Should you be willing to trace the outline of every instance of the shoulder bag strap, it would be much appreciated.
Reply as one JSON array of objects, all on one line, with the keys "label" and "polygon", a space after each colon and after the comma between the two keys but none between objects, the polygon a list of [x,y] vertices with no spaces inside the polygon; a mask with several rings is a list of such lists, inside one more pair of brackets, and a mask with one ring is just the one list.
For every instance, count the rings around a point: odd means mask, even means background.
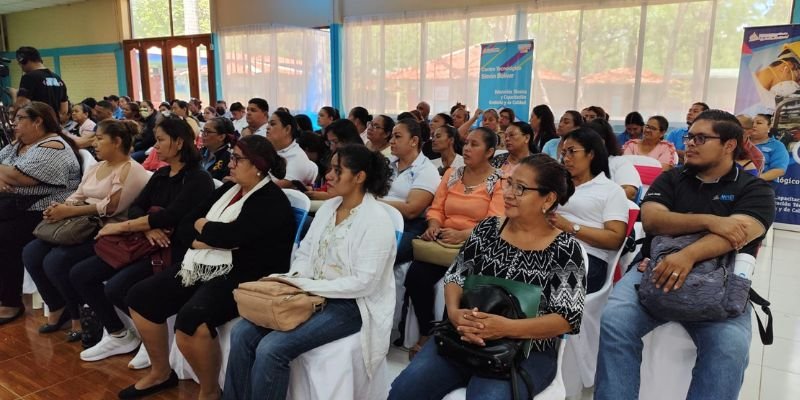
[{"label": "shoulder bag strap", "polygon": [[[773,318],[769,307],[771,303],[759,295],[756,291],[751,288],[749,292],[749,299],[754,312],[754,314],[757,320],[761,340],[764,345],[771,345],[773,342]],[[756,312],[755,305],[760,306],[762,311],[767,315],[767,321],[766,330],[764,327],[761,319]]]}]

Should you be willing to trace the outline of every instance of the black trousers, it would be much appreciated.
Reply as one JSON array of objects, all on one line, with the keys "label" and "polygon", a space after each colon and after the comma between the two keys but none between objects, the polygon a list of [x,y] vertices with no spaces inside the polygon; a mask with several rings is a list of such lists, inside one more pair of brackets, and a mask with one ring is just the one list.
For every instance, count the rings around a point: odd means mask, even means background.
[{"label": "black trousers", "polygon": [[448,268],[436,265],[418,261],[413,261],[409,268],[405,281],[406,295],[413,305],[415,314],[419,324],[420,335],[428,335],[433,325],[438,318],[434,313],[435,295],[435,285],[445,274]]},{"label": "black trousers", "polygon": [[34,239],[32,232],[42,219],[42,211],[22,211],[7,220],[0,220],[0,305],[7,307],[22,307],[22,289],[24,274],[24,268],[22,258],[22,250],[26,244]]}]

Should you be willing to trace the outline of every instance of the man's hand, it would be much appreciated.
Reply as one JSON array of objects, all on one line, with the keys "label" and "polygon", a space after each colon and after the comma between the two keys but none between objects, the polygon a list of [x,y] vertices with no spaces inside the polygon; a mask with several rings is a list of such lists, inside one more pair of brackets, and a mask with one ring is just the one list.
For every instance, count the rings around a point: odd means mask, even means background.
[{"label": "man's hand", "polygon": [[742,220],[731,217],[716,217],[711,225],[708,227],[709,231],[729,241],[734,249],[739,250],[747,244],[747,224]]},{"label": "man's hand", "polygon": [[653,271],[652,282],[655,282],[657,288],[663,288],[664,292],[667,293],[672,290],[677,290],[682,286],[688,274],[692,269],[696,261],[690,257],[683,250],[668,255],[661,260],[656,266]]}]

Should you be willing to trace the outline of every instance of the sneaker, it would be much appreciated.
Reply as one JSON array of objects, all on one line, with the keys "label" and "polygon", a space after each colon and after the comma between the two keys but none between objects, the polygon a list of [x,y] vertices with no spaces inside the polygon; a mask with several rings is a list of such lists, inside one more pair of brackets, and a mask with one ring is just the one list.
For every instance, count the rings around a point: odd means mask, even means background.
[{"label": "sneaker", "polygon": [[137,349],[142,341],[131,332],[126,330],[125,336],[118,338],[111,335],[106,335],[94,346],[80,353],[81,360],[89,362],[102,360],[112,356],[129,353]]},{"label": "sneaker", "polygon": [[143,343],[139,348],[139,350],[135,356],[128,364],[128,368],[135,370],[144,369],[151,366],[150,358]]}]

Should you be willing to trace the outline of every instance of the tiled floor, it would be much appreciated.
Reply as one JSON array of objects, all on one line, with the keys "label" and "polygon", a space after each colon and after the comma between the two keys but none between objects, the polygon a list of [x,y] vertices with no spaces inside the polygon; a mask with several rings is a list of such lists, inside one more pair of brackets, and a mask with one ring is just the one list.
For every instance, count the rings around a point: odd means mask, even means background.
[{"label": "tiled floor", "polygon": [[[800,262],[800,233],[775,230],[765,243],[759,254],[753,282],[753,288],[772,303],[771,309],[774,317],[774,345],[762,346],[756,327],[754,326],[749,366],[745,374],[745,380],[740,393],[740,400],[800,400]],[[392,347],[389,356],[389,365],[393,376],[399,373],[407,363],[407,352]],[[588,389],[583,392],[582,400],[592,400],[592,391]]]},{"label": "tiled floor", "polygon": [[[62,334],[40,335],[36,330],[44,321],[40,310],[29,311],[25,318],[0,328],[0,400],[21,399],[114,399],[119,390],[134,382],[144,372],[128,370],[126,365],[131,356],[121,356],[95,363],[84,363],[78,359],[79,345],[66,343]],[[754,283],[755,290],[771,301],[774,318],[775,344],[763,347],[756,332],[754,332],[750,363],[740,397],[743,400],[800,400],[800,296],[800,268],[797,261],[800,255],[800,233],[775,231],[774,236],[760,252]],[[178,389],[151,398],[156,399],[195,399],[198,386],[190,381],[182,381]],[[394,377],[407,365],[407,352],[392,347],[389,354],[389,367]],[[586,390],[582,399],[592,399],[591,390]]]}]

